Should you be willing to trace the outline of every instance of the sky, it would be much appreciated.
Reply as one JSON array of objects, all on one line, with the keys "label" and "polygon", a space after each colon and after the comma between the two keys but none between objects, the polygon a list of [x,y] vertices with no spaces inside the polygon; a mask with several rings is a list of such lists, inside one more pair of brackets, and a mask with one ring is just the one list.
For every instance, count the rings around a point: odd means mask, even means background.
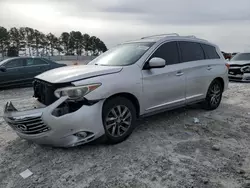
[{"label": "sky", "polygon": [[99,37],[110,48],[124,41],[137,39],[143,36],[166,33],[178,33],[181,35],[193,35],[207,40],[218,45],[223,51],[232,52],[250,51],[250,0],[104,0],[9,0],[0,0],[0,25],[8,28],[25,26],[34,28],[46,33],[51,32],[58,36],[65,31],[69,32],[73,30],[78,31]]}]

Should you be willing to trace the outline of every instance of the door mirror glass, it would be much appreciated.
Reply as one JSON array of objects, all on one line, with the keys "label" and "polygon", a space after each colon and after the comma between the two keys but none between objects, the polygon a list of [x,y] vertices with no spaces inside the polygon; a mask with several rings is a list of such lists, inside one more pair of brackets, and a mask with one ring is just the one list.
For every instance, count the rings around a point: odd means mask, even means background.
[{"label": "door mirror glass", "polygon": [[2,66],[0,67],[0,71],[5,72],[6,72],[6,67]]},{"label": "door mirror glass", "polygon": [[156,57],[155,57],[151,59],[148,63],[149,68],[161,68],[165,67],[166,63],[166,61],[164,59]]}]

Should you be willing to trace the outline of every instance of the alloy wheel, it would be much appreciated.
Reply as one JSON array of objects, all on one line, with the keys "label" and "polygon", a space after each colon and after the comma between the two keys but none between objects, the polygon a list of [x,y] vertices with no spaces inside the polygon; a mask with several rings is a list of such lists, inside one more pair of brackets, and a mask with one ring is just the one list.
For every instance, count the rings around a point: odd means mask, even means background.
[{"label": "alloy wheel", "polygon": [[209,94],[210,100],[211,105],[216,105],[220,102],[221,94],[221,90],[220,86],[216,83],[210,88]]},{"label": "alloy wheel", "polygon": [[108,112],[108,113],[105,119],[105,123],[106,129],[109,134],[114,137],[119,137],[124,135],[130,127],[131,125],[132,119],[132,115],[130,111],[126,106],[122,105],[118,105],[114,107]]}]

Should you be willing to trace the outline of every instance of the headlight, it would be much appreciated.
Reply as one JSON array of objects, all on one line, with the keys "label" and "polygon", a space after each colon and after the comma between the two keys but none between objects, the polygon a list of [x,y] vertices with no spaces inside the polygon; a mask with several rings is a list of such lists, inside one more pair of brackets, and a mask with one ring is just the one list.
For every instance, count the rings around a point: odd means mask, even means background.
[{"label": "headlight", "polygon": [[93,84],[80,86],[60,88],[55,91],[54,93],[57,98],[59,98],[63,96],[67,96],[72,100],[79,100],[81,99],[87,94],[94,90],[100,86],[101,86],[100,82],[99,84]]}]

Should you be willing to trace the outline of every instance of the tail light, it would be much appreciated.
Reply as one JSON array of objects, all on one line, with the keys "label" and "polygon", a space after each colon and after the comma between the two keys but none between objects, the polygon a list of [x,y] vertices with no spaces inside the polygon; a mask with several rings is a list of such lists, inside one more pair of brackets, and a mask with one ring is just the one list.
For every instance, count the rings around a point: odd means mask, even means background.
[{"label": "tail light", "polygon": [[226,63],[225,66],[229,69],[230,68],[230,64],[228,63]]}]

